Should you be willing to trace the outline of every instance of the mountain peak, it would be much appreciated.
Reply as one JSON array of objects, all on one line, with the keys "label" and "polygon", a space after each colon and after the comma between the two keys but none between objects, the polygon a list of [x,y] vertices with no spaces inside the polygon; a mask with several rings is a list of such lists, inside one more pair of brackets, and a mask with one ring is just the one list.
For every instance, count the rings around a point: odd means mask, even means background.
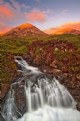
[{"label": "mountain peak", "polygon": [[12,29],[6,33],[5,34],[6,36],[13,37],[20,37],[18,38],[23,37],[29,37],[27,38],[32,37],[39,37],[48,35],[46,34],[42,31],[33,25],[29,23],[25,23]]},{"label": "mountain peak", "polygon": [[30,28],[34,26],[33,25],[29,23],[25,23],[17,27],[22,29],[26,28]]}]

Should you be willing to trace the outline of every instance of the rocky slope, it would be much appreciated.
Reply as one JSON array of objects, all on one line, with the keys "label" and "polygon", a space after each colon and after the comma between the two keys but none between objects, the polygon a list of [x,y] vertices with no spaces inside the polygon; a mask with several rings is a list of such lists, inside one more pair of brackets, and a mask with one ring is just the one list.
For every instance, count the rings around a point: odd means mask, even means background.
[{"label": "rocky slope", "polygon": [[80,52],[73,44],[66,41],[64,42],[63,40],[59,41],[61,40],[55,40],[57,41],[40,42],[33,42],[28,48],[28,55],[24,55],[23,57],[28,61],[29,61],[30,64],[38,67],[44,72],[47,74],[52,74],[57,78],[58,78],[61,83],[65,85],[73,96],[74,98],[78,103],[78,107],[80,110],[80,92],[79,94],[80,90],[80,62],[79,64],[80,56]]},{"label": "rocky slope", "polygon": [[25,24],[23,24],[10,30],[10,31],[4,34],[4,36],[13,37],[35,37],[38,36],[36,37],[45,36],[48,34],[46,34],[36,27],[31,24],[27,23]]},{"label": "rocky slope", "polygon": [[[47,74],[52,74],[57,78],[58,78],[60,82],[66,86],[73,96],[74,98],[78,103],[78,108],[80,109],[80,75],[80,62],[79,64],[80,56],[80,49],[76,47],[73,43],[67,41],[61,40],[57,39],[59,40],[54,40],[40,41],[36,41],[31,43],[33,44],[26,45],[26,53],[16,54],[9,52],[8,52],[5,54],[3,59],[2,62],[3,67],[5,70],[4,69],[2,75],[3,77],[1,78],[5,80],[3,81],[2,80],[1,89],[1,100],[3,100],[9,88],[11,83],[17,79],[20,75],[19,71],[18,73],[17,71],[17,67],[14,61],[14,56],[17,55],[23,56],[23,57],[30,65],[34,66],[39,67],[39,69]],[[5,81],[6,79],[7,81],[6,83]],[[4,59],[5,61],[5,62],[3,61]]]}]

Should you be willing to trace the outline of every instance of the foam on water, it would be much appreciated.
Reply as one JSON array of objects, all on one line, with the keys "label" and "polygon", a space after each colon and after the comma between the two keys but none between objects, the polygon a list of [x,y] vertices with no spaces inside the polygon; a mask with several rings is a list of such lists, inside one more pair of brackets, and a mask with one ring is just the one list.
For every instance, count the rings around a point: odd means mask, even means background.
[{"label": "foam on water", "polygon": [[[30,78],[21,78],[21,81],[20,79],[15,83],[11,85],[11,89],[8,94],[6,101],[3,108],[2,115],[4,117],[5,121],[80,121],[80,112],[76,110],[76,103],[73,98],[70,94],[68,90],[62,85],[59,82],[56,78],[51,79],[51,80],[46,77],[48,76],[42,77],[40,75],[43,74],[43,73],[38,70],[40,69],[30,66],[24,59],[20,57],[16,57],[15,60],[21,67],[22,68],[21,71],[23,73],[23,77],[28,75],[39,75],[39,76],[39,78],[37,78],[37,84]],[[25,79],[24,90],[26,98],[26,109],[27,109],[26,113],[22,116],[20,112],[18,110],[15,104],[15,95],[13,87],[16,83],[20,84],[20,82],[24,79]],[[21,117],[20,119],[18,116],[19,114]]]},{"label": "foam on water", "polygon": [[36,111],[31,112],[33,113],[28,113],[24,114],[24,116],[20,119],[17,121],[80,121],[80,112],[79,112],[76,110],[71,109],[69,108],[70,109],[64,108],[53,108],[49,106],[45,106],[44,108],[41,108]]}]

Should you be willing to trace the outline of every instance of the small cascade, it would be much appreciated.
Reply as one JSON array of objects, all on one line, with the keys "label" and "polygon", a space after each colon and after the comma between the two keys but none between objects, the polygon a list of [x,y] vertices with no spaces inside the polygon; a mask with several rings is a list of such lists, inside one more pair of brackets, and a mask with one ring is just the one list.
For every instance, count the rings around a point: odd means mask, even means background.
[{"label": "small cascade", "polygon": [[24,89],[25,87],[26,98],[28,110],[30,112],[34,111],[35,109],[42,108],[46,105],[57,108],[76,108],[76,103],[73,98],[69,93],[65,87],[58,82],[56,81],[59,81],[54,78],[50,84],[47,79],[47,77],[45,80],[41,79],[42,80],[38,80],[38,85],[36,85],[32,86],[34,85],[30,83],[32,82],[26,82],[28,83],[28,87],[27,88],[25,84],[25,86]]},{"label": "small cascade", "polygon": [[[5,120],[6,121],[41,121],[80,121],[80,112],[76,110],[76,103],[71,95],[67,89],[62,85],[59,82],[55,77],[49,80],[47,76],[41,76],[43,73],[39,71],[39,69],[35,67],[29,66],[27,62],[21,57],[17,56],[19,57],[15,57],[15,61],[21,66],[21,72],[23,73],[23,77],[11,85],[11,89],[8,94],[6,101],[3,108],[2,115]],[[15,103],[15,92],[13,86],[14,85],[18,84],[20,85],[23,80],[25,81],[23,86],[26,98],[26,113],[22,116],[23,115],[19,112],[17,107]],[[35,83],[36,81],[33,81],[33,78],[29,78],[28,75],[31,76],[38,76],[37,80],[37,83]],[[20,119],[18,116],[19,114],[21,117]]]},{"label": "small cascade", "polygon": [[11,88],[9,92],[8,93],[6,101],[3,108],[2,115],[5,120],[6,121],[17,121],[18,117],[17,116],[17,112],[20,116],[21,115],[18,111],[16,105],[15,106],[15,101],[14,90],[12,90],[12,85]]},{"label": "small cascade", "polygon": [[31,99],[31,84],[32,83],[28,82],[28,87],[25,86],[27,85],[24,86],[26,97],[27,102],[28,112],[31,112],[32,110],[32,106],[31,102],[32,104]]},{"label": "small cascade", "polygon": [[20,71],[24,74],[22,75],[28,75],[37,74],[35,75],[40,74],[42,74],[41,70],[40,72],[38,68],[30,66],[22,57],[18,56],[15,57],[15,62],[19,63],[17,64],[21,66],[22,70],[17,70]]}]

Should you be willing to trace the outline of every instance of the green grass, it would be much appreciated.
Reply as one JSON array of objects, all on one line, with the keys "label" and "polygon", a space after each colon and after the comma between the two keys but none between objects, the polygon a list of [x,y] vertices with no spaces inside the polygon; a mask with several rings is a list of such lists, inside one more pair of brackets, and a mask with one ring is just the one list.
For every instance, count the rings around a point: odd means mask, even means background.
[{"label": "green grass", "polygon": [[53,40],[51,39],[56,40],[58,39],[59,40],[67,41],[73,43],[76,47],[80,48],[80,35],[76,35],[68,34],[63,34],[61,35],[53,35],[46,38],[46,41]]},{"label": "green grass", "polygon": [[[67,41],[74,44],[78,49],[77,52],[74,53],[77,54],[77,57],[80,53],[80,35],[68,35],[64,34],[62,35],[55,35],[42,38],[43,37],[35,38],[28,37],[24,38],[14,38],[0,37],[0,44],[1,60],[1,80],[2,84],[3,82],[5,83],[6,81],[6,83],[11,81],[15,76],[16,70],[16,66],[13,59],[11,61],[12,55],[14,56],[17,55],[22,55],[26,53],[27,53],[27,49],[28,45],[29,45],[34,41],[48,41],[52,40],[55,41],[60,40]],[[56,51],[55,53],[57,58],[61,61],[64,57],[65,59],[67,55],[72,54],[67,52],[63,53],[62,51]],[[79,68],[73,65],[71,65],[70,68],[72,70],[76,73],[76,71],[80,70],[79,69]],[[39,48],[37,48],[36,53],[37,54],[41,54],[43,50]]]}]

